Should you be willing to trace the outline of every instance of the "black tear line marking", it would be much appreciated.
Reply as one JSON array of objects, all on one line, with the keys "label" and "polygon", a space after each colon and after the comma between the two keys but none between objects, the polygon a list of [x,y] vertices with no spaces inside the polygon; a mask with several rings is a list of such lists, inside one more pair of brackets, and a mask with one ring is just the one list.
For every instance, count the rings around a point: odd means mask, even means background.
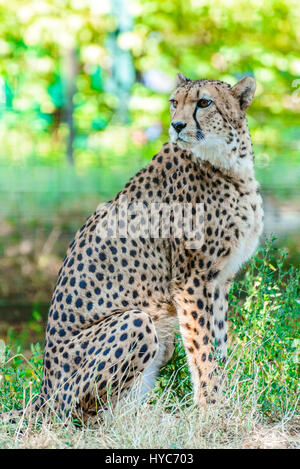
[{"label": "black tear line marking", "polygon": [[204,138],[204,136],[201,129],[199,122],[197,120],[196,115],[198,107],[197,105],[196,105],[193,115],[194,120],[195,120],[197,131],[197,139],[200,140]]}]

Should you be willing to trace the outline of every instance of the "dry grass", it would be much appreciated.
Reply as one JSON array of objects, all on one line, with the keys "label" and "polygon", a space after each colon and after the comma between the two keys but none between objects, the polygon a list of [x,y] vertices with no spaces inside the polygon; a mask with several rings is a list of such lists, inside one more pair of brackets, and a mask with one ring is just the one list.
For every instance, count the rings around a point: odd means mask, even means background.
[{"label": "dry grass", "polygon": [[171,401],[168,389],[153,405],[150,397],[146,403],[136,405],[136,390],[119,402],[114,409],[108,409],[102,416],[80,428],[76,427],[69,421],[63,422],[44,418],[37,426],[33,419],[28,424],[1,424],[0,429],[0,448],[112,448],[125,449],[154,448],[188,449],[201,448],[300,448],[300,420],[296,413],[296,402],[293,411],[289,411],[276,423],[266,422],[256,405],[257,399],[254,389],[247,397],[240,395],[238,381],[229,394],[228,391],[217,404],[206,409],[199,409],[190,403],[191,396],[187,396],[187,404]]}]

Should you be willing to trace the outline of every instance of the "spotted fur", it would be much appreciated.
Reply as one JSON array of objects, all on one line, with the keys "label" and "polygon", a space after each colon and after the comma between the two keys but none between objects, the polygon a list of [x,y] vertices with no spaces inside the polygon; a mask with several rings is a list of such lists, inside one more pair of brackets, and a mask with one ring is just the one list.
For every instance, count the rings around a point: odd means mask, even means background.
[{"label": "spotted fur", "polygon": [[[179,74],[177,86],[171,97],[171,111],[170,142],[165,144],[145,168],[141,169],[108,205],[100,206],[77,233],[67,252],[51,302],[45,340],[43,382],[40,395],[34,405],[37,411],[49,398],[55,411],[70,413],[80,409],[86,416],[96,412],[109,396],[114,399],[122,395],[132,384],[138,375],[144,374],[146,386],[152,386],[160,366],[169,359],[173,352],[174,326],[178,320],[186,352],[194,388],[194,399],[199,405],[207,399],[213,402],[216,385],[213,376],[216,352],[225,361],[227,340],[227,306],[230,283],[238,269],[254,253],[262,227],[262,203],[253,169],[253,152],[244,112],[252,99],[255,87],[254,79],[246,78],[233,87],[220,81],[208,80],[192,81]],[[146,209],[152,202],[204,204],[204,238],[200,249],[189,249],[185,238],[120,237],[103,239],[97,233],[97,226],[108,221],[110,208],[116,206],[123,195],[130,202],[144,202]],[[203,99],[211,103],[206,107],[199,107],[197,103]],[[176,121],[184,124],[175,129]]]}]

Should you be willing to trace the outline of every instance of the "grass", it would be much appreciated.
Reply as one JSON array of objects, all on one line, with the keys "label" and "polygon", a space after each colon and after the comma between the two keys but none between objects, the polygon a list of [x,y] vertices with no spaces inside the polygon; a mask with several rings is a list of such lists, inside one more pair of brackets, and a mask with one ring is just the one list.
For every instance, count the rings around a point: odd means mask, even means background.
[{"label": "grass", "polygon": [[[198,448],[300,447],[299,388],[299,351],[300,273],[295,267],[286,268],[286,251],[276,249],[271,239],[248,264],[233,284],[230,294],[230,340],[228,361],[222,370],[223,380],[222,396],[217,405],[204,409],[195,409],[192,403],[192,389],[181,339],[177,334],[176,350],[170,362],[162,369],[153,394],[145,404],[137,406],[130,395],[121,404],[105,413],[102,421],[90,423],[85,429],[74,429],[72,422],[62,423],[58,421],[46,419],[37,425],[33,420],[20,434],[20,427],[7,424],[0,427],[0,447],[37,447],[54,448],[73,447],[122,448]],[[27,401],[31,393],[37,393],[41,384],[42,350],[40,344],[32,345],[25,358],[22,346],[11,344],[2,349],[1,359],[0,410],[8,410]]]},{"label": "grass", "polygon": [[[155,405],[144,404],[137,407],[131,395],[112,411],[108,410],[101,420],[91,422],[84,428],[75,428],[70,421],[64,422],[44,420],[38,425],[33,421],[26,425],[20,426],[4,425],[0,432],[0,448],[101,448],[120,448],[124,449],[151,448],[189,449],[194,448],[295,448],[300,446],[300,439],[296,429],[299,422],[292,412],[286,414],[284,419],[275,423],[265,422],[261,416],[251,393],[241,396],[235,387],[235,391],[220,403],[206,410],[195,408],[192,404],[188,406],[182,406],[181,402],[174,402],[166,409],[167,394],[165,392]],[[243,403],[247,404],[249,411],[245,410]]]}]

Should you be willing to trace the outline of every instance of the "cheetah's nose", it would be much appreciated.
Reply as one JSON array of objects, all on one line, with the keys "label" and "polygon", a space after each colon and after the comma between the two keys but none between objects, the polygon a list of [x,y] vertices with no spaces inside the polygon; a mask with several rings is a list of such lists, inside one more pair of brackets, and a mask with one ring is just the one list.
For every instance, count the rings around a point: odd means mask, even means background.
[{"label": "cheetah's nose", "polygon": [[175,122],[171,122],[171,124],[178,134],[179,134],[181,130],[185,128],[187,124],[182,122],[183,121],[179,121]]}]

